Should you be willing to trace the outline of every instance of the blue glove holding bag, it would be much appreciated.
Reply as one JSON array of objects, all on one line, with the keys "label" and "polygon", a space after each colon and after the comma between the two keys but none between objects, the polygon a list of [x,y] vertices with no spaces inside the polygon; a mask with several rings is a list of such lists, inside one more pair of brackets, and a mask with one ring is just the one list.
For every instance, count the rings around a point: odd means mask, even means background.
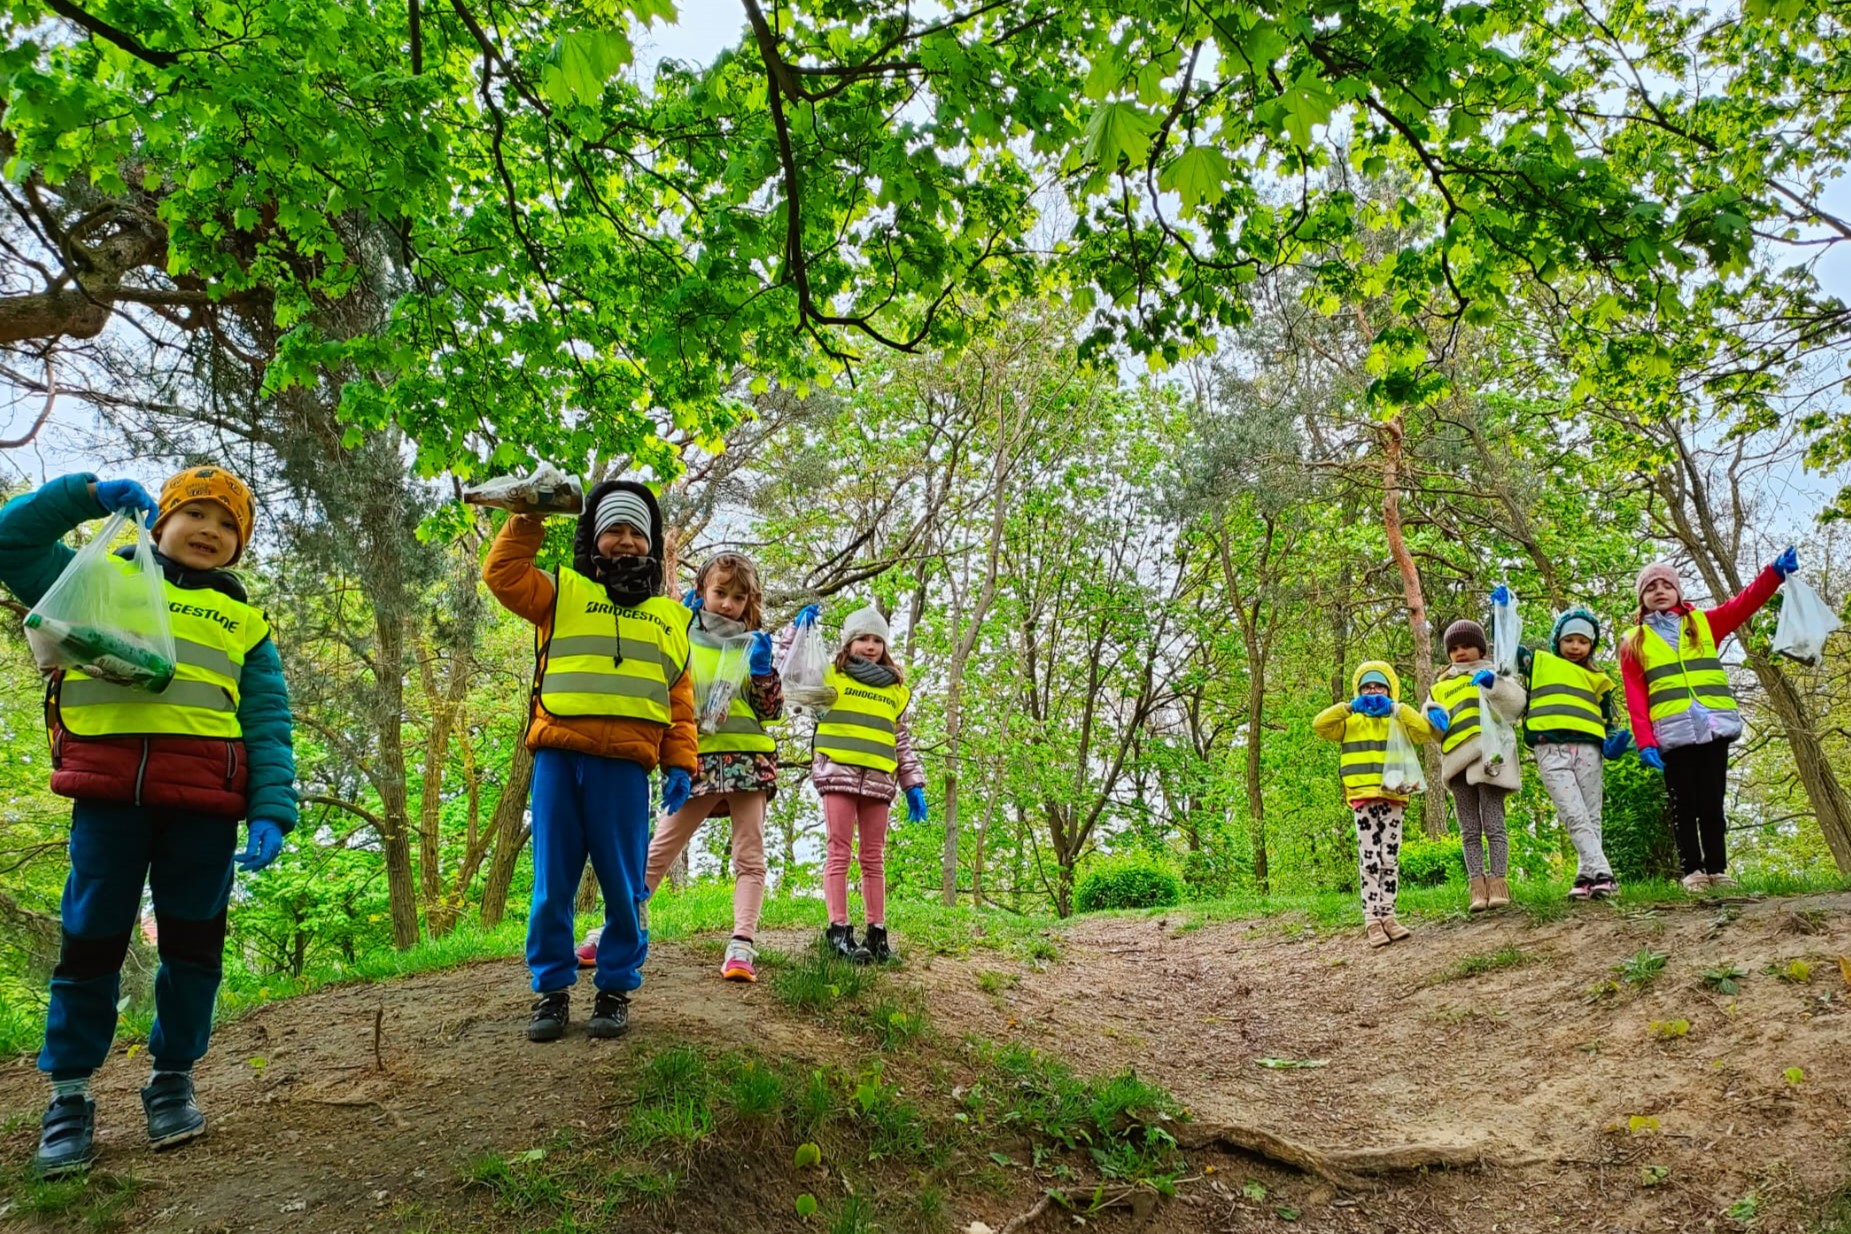
[{"label": "blue glove holding bag", "polygon": [[799,609],[793,620],[793,626],[800,630],[815,625],[820,617],[821,606],[817,604],[809,604]]},{"label": "blue glove holding bag", "polygon": [[1789,545],[1784,551],[1777,556],[1771,564],[1771,567],[1783,581],[1788,577],[1797,572],[1799,565],[1796,548]]},{"label": "blue glove holding bag", "polygon": [[753,632],[748,657],[748,669],[751,676],[760,677],[773,673],[773,644],[769,635],[762,630]]},{"label": "blue glove holding bag", "polygon": [[95,497],[99,505],[109,514],[132,511],[144,516],[142,520],[151,524],[159,505],[137,481],[130,479],[96,481],[93,486]]},{"label": "blue glove holding bag", "polygon": [[1491,688],[1496,684],[1497,678],[1493,671],[1487,669],[1476,672],[1472,679],[1472,684],[1480,688]]},{"label": "blue glove holding bag", "polygon": [[1492,592],[1490,598],[1494,607],[1506,607],[1512,602],[1512,594],[1506,584],[1499,584]]}]

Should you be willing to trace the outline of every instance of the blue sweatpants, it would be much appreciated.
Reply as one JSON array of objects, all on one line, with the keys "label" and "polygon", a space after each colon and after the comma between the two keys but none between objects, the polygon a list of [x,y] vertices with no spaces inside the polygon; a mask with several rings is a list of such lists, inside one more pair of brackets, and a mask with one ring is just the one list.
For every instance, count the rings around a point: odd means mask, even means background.
[{"label": "blue sweatpants", "polygon": [[138,919],[144,885],[151,889],[158,933],[159,966],[154,991],[157,1012],[148,1047],[155,1069],[186,1070],[207,1051],[222,963],[237,821],[114,803],[78,800],[73,805],[69,850],[71,866],[63,894],[61,955],[51,980],[45,1039],[37,1065],[57,1080],[87,1076],[107,1059],[116,1026],[120,972]]},{"label": "blue sweatpants", "polygon": [[605,901],[604,928],[597,952],[594,983],[599,990],[626,991],[640,988],[648,940],[643,906],[649,895],[645,875],[651,820],[648,773],[637,762],[545,748],[535,751],[531,796],[534,881],[527,942],[527,958],[534,992],[558,991],[574,985],[578,975],[573,914],[577,890],[588,858]]}]

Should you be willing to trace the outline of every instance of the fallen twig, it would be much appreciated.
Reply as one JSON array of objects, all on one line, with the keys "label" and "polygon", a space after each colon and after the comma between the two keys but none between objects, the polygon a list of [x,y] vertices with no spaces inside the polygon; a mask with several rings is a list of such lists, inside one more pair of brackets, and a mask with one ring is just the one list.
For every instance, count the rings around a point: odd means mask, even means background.
[{"label": "fallen twig", "polygon": [[382,1042],[384,1007],[383,1002],[375,1012],[373,1043],[375,1070],[383,1072],[384,1068],[382,1052]]},{"label": "fallen twig", "polygon": [[1029,1209],[1006,1222],[998,1234],[1016,1234],[1036,1220],[1049,1208],[1053,1199],[1052,1192],[1044,1192],[1038,1201]]},{"label": "fallen twig", "polygon": [[1179,1147],[1187,1150],[1220,1147],[1243,1152],[1317,1176],[1337,1186],[1355,1190],[1366,1186],[1361,1176],[1487,1165],[1506,1167],[1546,1163],[1549,1158],[1498,1159],[1477,1146],[1416,1144],[1379,1148],[1321,1150],[1260,1128],[1237,1124],[1185,1125],[1174,1132]]}]

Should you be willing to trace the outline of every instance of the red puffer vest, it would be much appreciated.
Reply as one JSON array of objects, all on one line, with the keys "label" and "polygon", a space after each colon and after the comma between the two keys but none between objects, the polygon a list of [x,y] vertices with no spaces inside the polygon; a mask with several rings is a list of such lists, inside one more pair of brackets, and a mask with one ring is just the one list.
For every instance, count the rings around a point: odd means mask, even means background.
[{"label": "red puffer vest", "polygon": [[246,811],[247,768],[243,741],[188,736],[128,737],[81,737],[67,730],[58,713],[55,690],[61,674],[55,675],[46,697],[46,722],[51,744],[51,791],[65,797],[181,810],[202,815],[242,818]]}]

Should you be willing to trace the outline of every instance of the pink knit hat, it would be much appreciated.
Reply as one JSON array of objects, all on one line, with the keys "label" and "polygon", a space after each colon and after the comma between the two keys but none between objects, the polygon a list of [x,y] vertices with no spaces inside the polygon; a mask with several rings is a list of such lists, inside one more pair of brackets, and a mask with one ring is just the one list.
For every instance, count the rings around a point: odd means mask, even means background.
[{"label": "pink knit hat", "polygon": [[1635,591],[1636,596],[1642,600],[1643,593],[1648,584],[1656,580],[1669,581],[1677,591],[1679,602],[1683,600],[1682,588],[1676,569],[1669,563],[1661,560],[1649,564],[1640,571],[1637,577]]}]

